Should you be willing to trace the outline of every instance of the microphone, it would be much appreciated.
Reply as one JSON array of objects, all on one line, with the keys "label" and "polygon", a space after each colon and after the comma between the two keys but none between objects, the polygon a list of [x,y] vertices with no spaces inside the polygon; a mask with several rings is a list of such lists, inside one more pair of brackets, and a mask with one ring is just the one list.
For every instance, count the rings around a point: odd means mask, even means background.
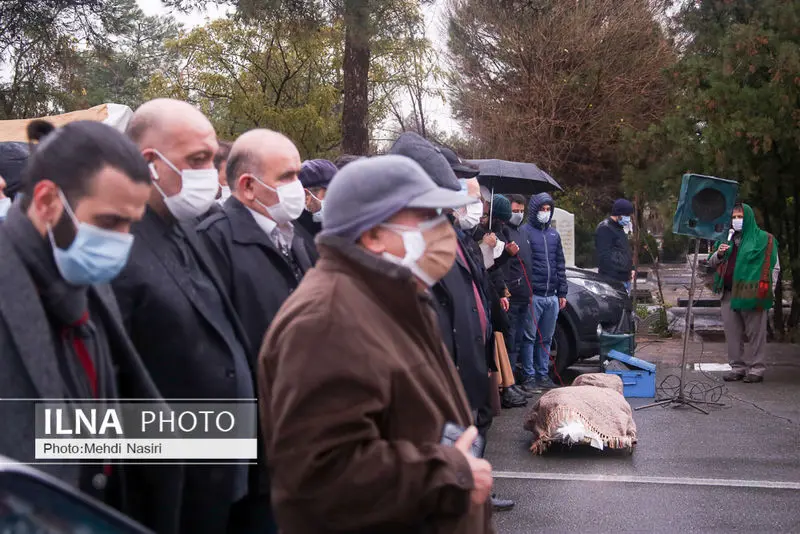
[{"label": "microphone", "polygon": [[732,227],[729,231],[727,240],[729,243],[732,239],[735,233],[735,231]]}]

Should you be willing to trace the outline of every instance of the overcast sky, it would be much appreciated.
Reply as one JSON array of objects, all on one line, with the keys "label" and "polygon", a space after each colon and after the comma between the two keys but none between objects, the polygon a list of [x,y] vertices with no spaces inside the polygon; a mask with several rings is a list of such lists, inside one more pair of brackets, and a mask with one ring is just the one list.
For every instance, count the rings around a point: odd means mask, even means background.
[{"label": "overcast sky", "polygon": [[[446,46],[446,23],[445,16],[446,0],[436,0],[433,4],[424,8],[426,34],[433,44],[434,48],[443,59]],[[429,121],[435,121],[440,129],[450,132],[459,130],[457,123],[452,118],[449,106],[440,99],[429,99],[426,105],[426,115]],[[188,14],[184,14],[177,12],[172,13],[176,19],[187,27],[191,27],[204,24],[208,20],[224,16],[227,8],[222,8],[214,2],[206,4],[207,8],[205,13],[198,11]],[[146,15],[154,15],[171,13],[159,0],[136,0]],[[405,109],[410,113],[411,107],[409,102],[405,102]]]}]

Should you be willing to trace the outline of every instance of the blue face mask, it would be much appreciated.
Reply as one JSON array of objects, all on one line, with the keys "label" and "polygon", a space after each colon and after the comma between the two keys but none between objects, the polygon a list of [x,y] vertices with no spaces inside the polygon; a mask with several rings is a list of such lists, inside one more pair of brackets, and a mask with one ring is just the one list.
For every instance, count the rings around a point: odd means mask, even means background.
[{"label": "blue face mask", "polygon": [[5,219],[10,208],[12,203],[10,198],[6,197],[0,199],[0,221]]},{"label": "blue face mask", "polygon": [[126,265],[134,238],[131,234],[102,229],[92,225],[78,221],[62,192],[58,192],[65,208],[77,230],[76,236],[68,249],[64,250],[56,246],[50,226],[47,228],[57,268],[64,280],[73,285],[83,286],[108,282],[115,278]]},{"label": "blue face mask", "polygon": [[620,226],[626,227],[630,225],[631,223],[631,217],[629,216],[621,216],[619,222]]}]

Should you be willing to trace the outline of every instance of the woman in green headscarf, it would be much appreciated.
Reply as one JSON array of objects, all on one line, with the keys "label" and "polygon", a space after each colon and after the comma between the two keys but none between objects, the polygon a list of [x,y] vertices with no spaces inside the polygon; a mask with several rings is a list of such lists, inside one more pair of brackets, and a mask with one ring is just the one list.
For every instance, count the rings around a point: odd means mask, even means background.
[{"label": "woman in green headscarf", "polygon": [[[774,289],[780,267],[778,260],[778,244],[772,235],[759,228],[752,209],[747,203],[734,207],[732,222],[732,235],[727,242],[715,243],[714,251],[709,257],[709,265],[717,269],[714,282],[714,292],[722,294],[721,307],[730,363],[733,370],[724,376],[725,381],[743,380],[750,383],[763,381],[768,310],[773,306]],[[745,359],[743,335],[749,340],[750,355]]]}]

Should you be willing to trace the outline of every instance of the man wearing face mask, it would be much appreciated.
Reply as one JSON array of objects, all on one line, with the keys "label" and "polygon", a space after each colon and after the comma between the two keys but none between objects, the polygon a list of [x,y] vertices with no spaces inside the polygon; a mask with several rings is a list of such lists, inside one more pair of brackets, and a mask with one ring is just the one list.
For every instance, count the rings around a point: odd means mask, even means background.
[{"label": "man wearing face mask", "polygon": [[[522,371],[525,361],[533,361],[534,345],[536,338],[531,305],[533,294],[529,280],[533,272],[531,247],[526,233],[521,227],[524,216],[525,198],[520,195],[512,195],[507,198],[502,198],[495,202],[495,214],[507,218],[502,234],[514,248],[508,252],[513,256],[503,267],[506,283],[511,294],[510,301],[509,320],[511,327],[509,338],[509,358],[523,382],[525,377]],[[520,388],[525,396],[532,396],[531,391]],[[528,386],[534,385],[528,382]]]},{"label": "man wearing face mask", "polygon": [[536,333],[532,360],[529,353],[521,354],[525,382],[521,385],[525,390],[551,389],[558,386],[549,378],[550,349],[559,312],[566,306],[566,297],[568,290],[564,255],[560,235],[551,225],[554,206],[553,198],[547,193],[541,193],[531,197],[529,204],[529,220],[523,229],[530,247],[530,272],[525,267],[525,279],[523,283],[529,284],[533,296],[531,303],[534,328]]},{"label": "man wearing face mask", "polygon": [[595,240],[598,270],[599,274],[624,284],[626,288],[630,291],[635,274],[631,248],[625,229],[632,227],[631,217],[635,211],[632,203],[625,199],[617,199],[613,204],[611,216],[600,223],[596,229]]},{"label": "man wearing face mask", "polygon": [[[255,395],[248,340],[213,264],[194,229],[193,222],[213,204],[219,187],[213,159],[217,149],[216,133],[208,120],[194,107],[184,102],[159,98],[144,104],[134,113],[127,131],[148,163],[153,183],[144,217],[131,230],[136,238],[127,266],[113,284],[129,334],[156,383],[166,398],[253,399]],[[247,521],[256,517],[248,500],[248,465],[192,465],[187,467],[181,514],[181,532],[247,532]]]},{"label": "man wearing face mask", "polygon": [[324,199],[326,191],[331,181],[338,170],[333,162],[323,159],[316,159],[303,162],[299,178],[305,191],[305,209],[298,219],[298,223],[312,239],[320,232],[324,208]]},{"label": "man wearing face mask", "polygon": [[[142,217],[150,188],[148,168],[133,144],[116,130],[99,122],[77,121],[57,131],[46,121],[32,121],[28,128],[30,140],[38,140],[23,175],[21,197],[11,208],[0,229],[0,381],[0,454],[24,463],[36,462],[34,445],[36,416],[34,401],[10,399],[84,400],[97,399],[99,404],[112,405],[126,398],[149,399],[158,404],[162,398],[125,332],[113,292],[108,284],[125,265],[134,239],[128,229]],[[37,465],[40,470],[118,509],[157,532],[177,533],[181,475],[179,468],[167,467],[156,470],[141,465],[83,465],[63,463]]]},{"label": "man wearing face mask", "polygon": [[[501,268],[502,264],[507,260],[508,256],[505,252],[505,242],[498,239],[495,233],[486,229],[480,222],[483,215],[483,202],[478,202],[453,212],[457,225],[457,232],[465,238],[460,240],[472,257],[472,264],[478,267],[479,277],[488,276],[491,285],[494,290],[494,294],[489,296],[490,300],[496,295],[500,302],[499,314],[504,315],[508,308],[507,290]],[[458,178],[461,184],[462,192],[476,199],[480,198],[479,184],[477,178]],[[492,310],[492,316],[496,311]],[[484,268],[480,269],[481,264]]]},{"label": "man wearing face mask", "polygon": [[[301,171],[300,155],[293,142],[280,133],[262,129],[249,131],[238,138],[231,150],[228,166],[232,196],[226,201],[223,212],[210,217],[198,226],[198,232],[204,240],[245,330],[251,347],[260,348],[267,329],[283,303],[296,288],[316,259],[309,254],[309,247],[315,249],[303,232],[298,232],[294,221],[303,210],[304,190],[297,176]],[[250,496],[254,506],[261,505],[269,512],[268,478],[265,469],[259,475],[261,479],[257,492]]]},{"label": "man wearing face mask", "polygon": [[390,532],[492,533],[487,499],[492,485],[491,466],[469,452],[477,430],[470,427],[454,445],[440,444],[446,422],[468,428],[472,417],[458,374],[442,343],[430,290],[450,269],[456,257],[457,239],[450,223],[436,210],[461,207],[473,201],[468,196],[437,187],[418,164],[402,156],[380,156],[351,163],[336,176],[327,192],[322,231],[317,239],[321,260],[289,298],[271,325],[259,357],[259,384],[263,424],[268,442],[267,455],[273,480],[272,493],[280,530],[287,534],[349,532]]},{"label": "man wearing face mask", "polygon": [[[732,211],[732,225],[727,242],[718,242],[715,246],[716,250],[709,256],[708,265],[717,269],[714,280],[714,291],[721,295],[721,309],[729,359],[732,370],[723,376],[724,381],[743,381],[747,383],[762,383],[765,370],[764,360],[767,334],[768,311],[774,305],[774,292],[780,272],[778,256],[778,243],[772,235],[759,228],[752,208],[746,204],[737,204]],[[748,340],[747,356],[745,352],[744,334]]]},{"label": "man wearing face mask", "polygon": [[228,175],[231,179],[232,196],[226,201],[223,213],[211,217],[198,226],[198,231],[203,238],[220,273],[224,273],[223,282],[248,335],[250,346],[260,347],[265,333],[280,306],[296,288],[313,263],[304,238],[297,231],[295,220],[303,210],[304,190],[298,178],[301,168],[300,154],[294,144],[282,134],[257,128],[244,134],[234,143],[229,160]]},{"label": "man wearing face mask", "polygon": [[[494,357],[493,312],[504,313],[499,305],[499,297],[494,293],[481,258],[470,253],[470,246],[474,244],[473,240],[464,234],[456,223],[455,212],[448,213],[448,219],[454,227],[458,241],[456,261],[440,282],[433,286],[433,294],[438,304],[437,309],[441,331],[447,348],[456,365],[473,414],[473,419],[484,440],[493,421],[494,411],[491,404],[493,381],[490,377],[490,371],[496,371]],[[421,166],[436,185],[477,199],[476,192],[470,193],[470,183],[459,183],[458,174],[469,182],[476,174],[476,168],[464,166],[456,154],[445,147],[434,145],[414,132],[408,132],[401,135],[392,147],[390,153],[404,155],[414,160]],[[515,505],[513,501],[498,499],[491,497],[496,509],[508,510]]]}]

